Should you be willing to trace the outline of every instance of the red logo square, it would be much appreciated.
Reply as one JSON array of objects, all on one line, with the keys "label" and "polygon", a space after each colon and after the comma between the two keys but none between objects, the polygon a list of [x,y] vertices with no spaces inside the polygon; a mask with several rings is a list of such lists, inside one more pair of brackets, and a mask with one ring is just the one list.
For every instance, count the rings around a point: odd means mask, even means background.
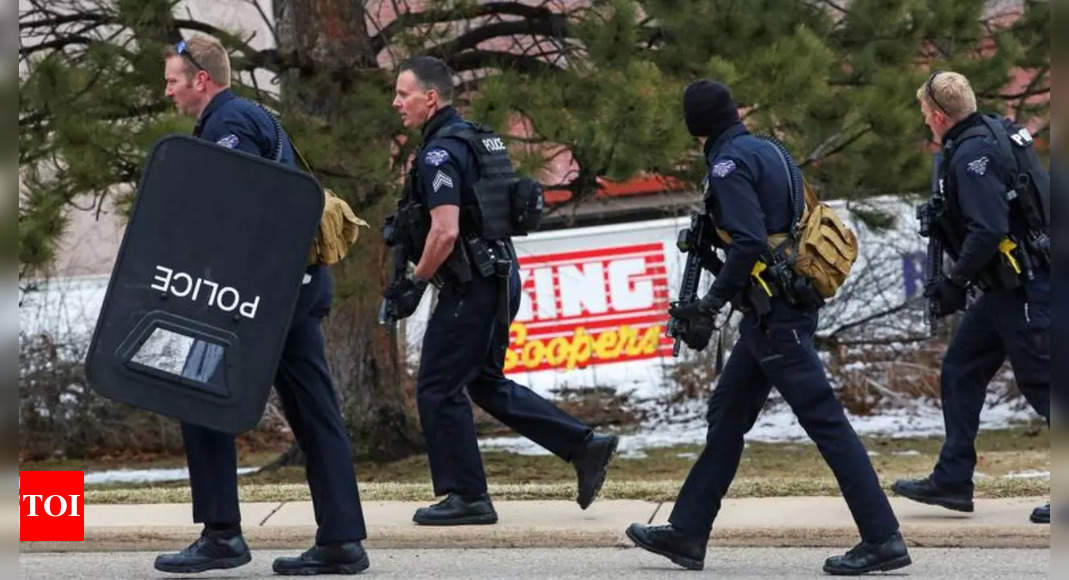
[{"label": "red logo square", "polygon": [[20,541],[84,541],[84,471],[21,471],[19,482],[20,524]]}]

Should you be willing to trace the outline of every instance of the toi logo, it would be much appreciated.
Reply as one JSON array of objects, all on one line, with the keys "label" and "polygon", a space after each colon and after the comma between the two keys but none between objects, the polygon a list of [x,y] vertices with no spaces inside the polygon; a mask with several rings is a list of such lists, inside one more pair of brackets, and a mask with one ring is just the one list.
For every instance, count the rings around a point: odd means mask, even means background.
[{"label": "toi logo", "polygon": [[84,473],[80,471],[22,471],[19,475],[20,529],[20,541],[84,541]]}]

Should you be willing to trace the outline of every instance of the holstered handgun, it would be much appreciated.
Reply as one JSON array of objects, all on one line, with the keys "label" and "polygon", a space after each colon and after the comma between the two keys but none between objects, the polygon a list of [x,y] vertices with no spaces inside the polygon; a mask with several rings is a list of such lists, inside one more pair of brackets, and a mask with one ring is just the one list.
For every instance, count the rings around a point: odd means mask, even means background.
[{"label": "holstered handgun", "polygon": [[487,242],[478,236],[469,236],[464,239],[464,243],[467,249],[471,263],[480,276],[484,278],[494,275],[496,271],[496,265],[494,257],[491,254]]}]

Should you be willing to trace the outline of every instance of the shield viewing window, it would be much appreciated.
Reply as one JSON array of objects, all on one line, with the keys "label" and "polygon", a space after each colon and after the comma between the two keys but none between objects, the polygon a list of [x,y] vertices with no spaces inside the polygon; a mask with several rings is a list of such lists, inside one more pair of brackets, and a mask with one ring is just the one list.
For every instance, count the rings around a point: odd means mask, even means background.
[{"label": "shield viewing window", "polygon": [[237,346],[237,337],[230,333],[160,311],[147,314],[119,349],[119,358],[132,370],[165,379],[173,384],[225,399],[232,397],[229,375],[233,374],[227,363],[227,351]]},{"label": "shield viewing window", "polygon": [[134,368],[142,367],[191,380],[212,387],[209,392],[225,395],[226,382],[223,367],[225,349],[223,345],[199,339],[164,328],[156,328],[135,352],[129,362]]}]

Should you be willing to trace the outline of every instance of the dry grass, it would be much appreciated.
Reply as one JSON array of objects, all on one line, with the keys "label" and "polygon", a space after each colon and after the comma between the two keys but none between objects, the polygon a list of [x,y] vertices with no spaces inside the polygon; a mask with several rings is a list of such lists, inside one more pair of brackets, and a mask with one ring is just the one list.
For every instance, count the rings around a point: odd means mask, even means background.
[{"label": "dry grass", "polygon": [[[752,443],[747,446],[729,495],[735,497],[756,497],[802,495],[839,495],[836,484],[814,445],[807,443]],[[1045,428],[1029,427],[983,432],[978,443],[979,459],[976,489],[978,497],[1036,496],[1049,494],[1050,478],[1033,479],[1004,477],[1019,472],[1050,469],[1049,438]],[[694,445],[647,450],[645,458],[618,457],[613,463],[601,497],[661,501],[673,499],[701,448]],[[493,495],[500,499],[573,499],[575,494],[574,473],[571,466],[551,456],[526,456],[500,452],[487,452],[483,456]],[[432,499],[426,458],[421,456],[384,464],[360,463],[356,466],[363,500],[395,500],[428,501]],[[887,487],[897,478],[927,475],[935,463],[942,438],[865,439],[881,481]],[[274,472],[244,476],[240,480],[243,501],[294,501],[310,499],[302,468],[282,468]],[[189,501],[189,491],[185,481],[159,484],[88,486],[88,503],[161,503]],[[21,469],[56,468],[41,464],[23,465]]]},{"label": "dry grass", "polygon": [[[746,478],[736,478],[728,495],[734,497],[834,496],[840,493],[833,478]],[[131,489],[91,489],[86,491],[86,503],[93,504],[190,503],[190,491],[185,487],[143,487]],[[654,480],[650,481],[607,481],[600,495],[600,499],[637,499],[651,501],[674,501],[682,482],[678,480]],[[521,484],[490,484],[490,492],[495,500],[574,500],[576,491],[573,481],[551,483]],[[361,501],[433,501],[429,483],[360,483]],[[976,493],[977,497],[1010,497],[1041,496],[1049,494],[1049,481],[1022,479],[984,479],[977,482]],[[240,487],[241,502],[272,502],[307,501],[311,499],[306,484],[247,484]]]}]

